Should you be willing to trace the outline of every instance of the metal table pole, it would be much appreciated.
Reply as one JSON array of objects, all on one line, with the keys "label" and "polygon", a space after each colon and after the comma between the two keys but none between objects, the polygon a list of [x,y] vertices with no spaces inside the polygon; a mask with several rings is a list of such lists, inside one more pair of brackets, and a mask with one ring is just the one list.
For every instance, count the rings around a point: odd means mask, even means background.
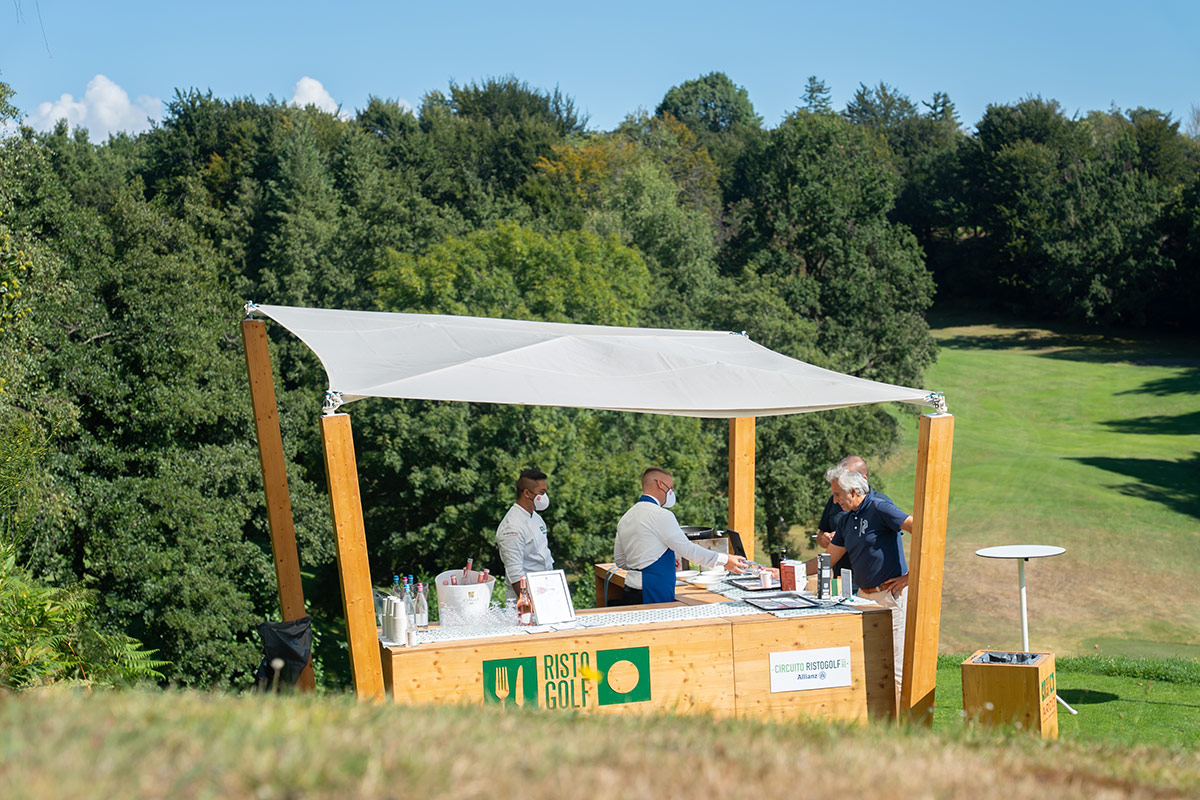
[{"label": "metal table pole", "polygon": [[1029,652],[1029,643],[1027,613],[1027,600],[1025,570],[1025,564],[1029,559],[1018,559],[1019,575],[1020,597],[1021,629],[1022,629],[1022,647],[1024,651]]}]

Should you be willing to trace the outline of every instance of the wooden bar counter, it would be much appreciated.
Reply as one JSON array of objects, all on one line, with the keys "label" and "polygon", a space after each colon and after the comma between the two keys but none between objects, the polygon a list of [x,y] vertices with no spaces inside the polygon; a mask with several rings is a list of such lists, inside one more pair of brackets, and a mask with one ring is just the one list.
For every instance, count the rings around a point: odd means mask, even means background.
[{"label": "wooden bar counter", "polygon": [[[859,611],[843,611],[788,618],[760,613],[583,628],[522,635],[423,643],[413,648],[381,646],[385,686],[397,704],[447,703],[482,704],[607,713],[709,713],[718,717],[752,717],[772,719],[811,717],[862,722],[894,719],[895,701],[890,610],[868,605]],[[676,604],[581,610],[577,616],[725,602],[726,598],[696,587],[680,587]]]}]

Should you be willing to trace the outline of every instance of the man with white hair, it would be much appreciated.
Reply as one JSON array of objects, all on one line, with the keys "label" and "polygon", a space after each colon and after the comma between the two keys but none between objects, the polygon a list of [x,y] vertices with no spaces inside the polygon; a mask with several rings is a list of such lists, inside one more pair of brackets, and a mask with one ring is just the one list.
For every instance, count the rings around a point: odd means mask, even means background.
[{"label": "man with white hair", "polygon": [[[871,490],[867,478],[858,472],[840,465],[826,472],[826,479],[830,484],[834,501],[845,513],[837,523],[837,529],[827,550],[835,563],[844,555],[849,557],[858,596],[891,609],[893,626],[894,668],[897,694],[900,690],[905,632],[908,574],[901,538],[902,531],[912,532],[913,518],[901,510],[884,494]],[[807,562],[807,571],[810,575],[817,570],[816,558]]]},{"label": "man with white hair", "polygon": [[[827,550],[836,532],[837,523],[846,513],[834,502],[832,495],[828,500],[819,520],[816,541],[818,547]],[[860,455],[849,455],[842,459],[837,465],[859,473],[869,480],[869,471],[867,463]],[[834,576],[840,576],[843,570],[851,570],[848,556],[843,555],[841,559],[832,561]]]}]

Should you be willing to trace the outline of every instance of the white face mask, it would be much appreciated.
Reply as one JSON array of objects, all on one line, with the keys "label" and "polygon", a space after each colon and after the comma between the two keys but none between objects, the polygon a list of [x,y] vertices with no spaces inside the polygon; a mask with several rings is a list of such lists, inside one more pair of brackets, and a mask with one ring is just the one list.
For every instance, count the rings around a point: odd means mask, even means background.
[{"label": "white face mask", "polygon": [[540,512],[546,510],[549,505],[549,501],[548,492],[536,495],[534,498],[534,510]]},{"label": "white face mask", "polygon": [[676,497],[673,488],[667,491],[665,501],[663,504],[663,508],[668,509],[672,508],[676,502]]}]

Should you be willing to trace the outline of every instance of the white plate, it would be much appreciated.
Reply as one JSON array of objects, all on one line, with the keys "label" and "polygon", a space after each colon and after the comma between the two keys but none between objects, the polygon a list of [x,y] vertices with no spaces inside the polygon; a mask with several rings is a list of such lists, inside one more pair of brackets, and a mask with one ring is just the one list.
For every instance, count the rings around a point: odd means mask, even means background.
[{"label": "white plate", "polygon": [[717,569],[705,570],[699,573],[701,577],[724,577],[728,572],[723,568],[715,568]]},{"label": "white plate", "polygon": [[675,572],[677,579],[688,579],[697,577],[700,574],[698,570],[683,570]]},{"label": "white plate", "polygon": [[702,586],[706,586],[721,582],[723,578],[716,576],[709,576],[701,575],[691,579],[690,582],[695,585]]}]

